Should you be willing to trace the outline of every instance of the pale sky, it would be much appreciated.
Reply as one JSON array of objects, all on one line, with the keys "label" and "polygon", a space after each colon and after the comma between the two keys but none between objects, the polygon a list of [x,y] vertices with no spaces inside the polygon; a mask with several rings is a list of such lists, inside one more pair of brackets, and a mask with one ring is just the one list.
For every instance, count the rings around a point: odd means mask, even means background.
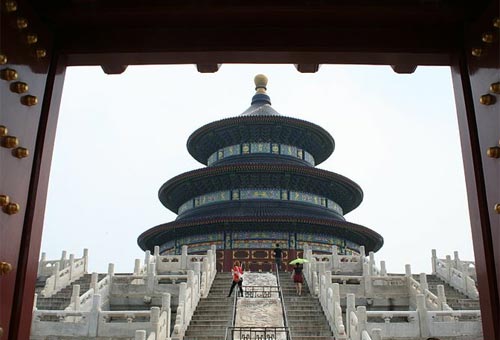
[{"label": "pale sky", "polygon": [[413,75],[398,75],[389,66],[322,66],[317,74],[301,74],[291,65],[224,65],[216,74],[199,74],[193,65],[129,67],[122,75],[105,75],[99,67],[75,67],[67,70],[51,172],[42,248],[49,259],[58,259],[63,249],[80,257],[84,248],[89,248],[91,271],[105,272],[110,261],[118,272],[132,272],[135,258],[143,258],[144,254],[137,245],[137,236],[151,227],[174,220],[176,215],[161,205],[158,196],[159,187],[169,179],[184,172],[204,167],[190,156],[186,148],[187,139],[194,130],[212,121],[239,115],[249,106],[254,90],[253,77],[260,72],[269,77],[268,92],[274,108],[283,115],[306,120],[321,126],[334,137],[336,145],[333,155],[317,167],[349,177],[364,190],[364,200],[358,208],[345,216],[347,220],[375,230],[384,237],[384,247],[374,255],[377,261],[385,260],[389,272],[404,273],[404,264],[411,264],[413,273],[431,272],[431,249],[437,248],[439,258],[458,250],[462,259],[473,260],[473,254],[462,160],[450,71],[448,67],[419,67]]}]

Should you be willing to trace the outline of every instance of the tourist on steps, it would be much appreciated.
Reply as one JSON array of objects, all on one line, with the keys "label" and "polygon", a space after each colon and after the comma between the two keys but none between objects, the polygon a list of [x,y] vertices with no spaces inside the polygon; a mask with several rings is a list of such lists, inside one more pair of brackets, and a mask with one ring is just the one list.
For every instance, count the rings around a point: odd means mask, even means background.
[{"label": "tourist on steps", "polygon": [[302,291],[303,277],[303,267],[301,264],[297,263],[293,269],[292,276],[292,278],[295,283],[296,287],[296,291],[299,296],[300,296]]},{"label": "tourist on steps", "polygon": [[243,295],[242,283],[243,281],[243,270],[241,266],[239,261],[235,261],[232,270],[231,269],[233,279],[232,283],[228,297],[230,297],[235,286],[238,285],[241,298]]},{"label": "tourist on steps", "polygon": [[279,242],[278,244],[277,242],[276,247],[274,250],[274,254],[276,265],[278,271],[281,270],[282,256],[282,250],[280,247]]}]

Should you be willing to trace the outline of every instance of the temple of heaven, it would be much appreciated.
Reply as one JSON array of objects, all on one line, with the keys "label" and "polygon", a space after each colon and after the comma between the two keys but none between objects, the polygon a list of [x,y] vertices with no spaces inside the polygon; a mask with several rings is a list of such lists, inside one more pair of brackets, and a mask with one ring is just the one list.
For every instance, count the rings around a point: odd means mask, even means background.
[{"label": "temple of heaven", "polygon": [[187,142],[189,153],[206,167],[181,174],[165,182],[159,190],[159,198],[164,206],[178,215],[175,221],[159,225],[144,232],[138,238],[138,244],[144,250],[152,250],[159,245],[161,254],[180,254],[182,245],[187,245],[190,255],[205,252],[214,244],[217,249],[217,265],[219,270],[228,270],[236,259],[252,270],[270,270],[273,262],[272,251],[277,242],[284,251],[283,257],[284,261],[300,256],[306,243],[316,252],[330,252],[334,244],[345,254],[358,253],[362,245],[366,251],[377,251],[383,244],[383,237],[367,227],[345,221],[344,215],[356,208],[362,201],[363,193],[360,187],[348,178],[332,172],[315,168],[332,154],[335,146],[333,137],[318,125],[299,119],[283,116],[272,108],[270,97],[266,94],[267,78],[258,74],[255,78],[256,91],[249,108],[239,115],[207,124],[192,133]]}]

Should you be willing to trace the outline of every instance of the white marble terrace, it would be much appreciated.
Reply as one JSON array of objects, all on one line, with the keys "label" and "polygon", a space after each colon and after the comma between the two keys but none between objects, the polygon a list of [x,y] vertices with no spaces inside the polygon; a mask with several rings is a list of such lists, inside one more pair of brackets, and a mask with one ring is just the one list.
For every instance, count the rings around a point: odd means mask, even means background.
[{"label": "white marble terrace", "polygon": [[[204,255],[188,255],[188,249],[184,245],[181,255],[160,256],[158,246],[153,254],[146,252],[144,260],[135,260],[133,274],[115,274],[113,264],[109,264],[108,273],[100,281],[96,273],[92,274],[88,291],[80,295],[80,285],[74,285],[70,305],[64,310],[38,310],[34,307],[31,340],[74,339],[124,339],[149,340],[182,339],[200,299],[206,298],[216,274],[215,246]],[[454,310],[448,305],[443,285],[437,285],[437,295],[429,290],[426,274],[420,273],[417,281],[412,273],[410,265],[406,265],[404,274],[387,274],[384,260],[377,267],[373,252],[368,255],[340,255],[334,245],[331,254],[314,254],[306,245],[303,256],[310,261],[304,265],[304,275],[312,294],[319,299],[335,339],[358,340],[404,339],[423,340],[433,337],[440,339],[482,339],[481,319],[479,310]],[[251,294],[252,287],[277,287],[276,275],[269,273],[253,273],[245,272],[244,280],[245,297],[237,299],[235,327],[280,327],[284,325],[281,300],[276,288],[270,288],[271,292],[264,298],[259,298],[259,294]],[[48,277],[41,293],[42,297],[53,297],[62,289],[87,273],[88,251],[84,250],[82,258],[68,257],[64,251],[60,260],[48,261],[43,253],[39,265],[39,275]],[[446,283],[472,300],[477,300],[478,294],[475,283],[474,262],[459,260],[458,253],[441,259],[432,250],[432,273]],[[132,306],[149,306],[155,307],[127,310]],[[171,326],[171,311],[175,312],[175,324]],[[276,338],[287,339],[283,333]]]}]

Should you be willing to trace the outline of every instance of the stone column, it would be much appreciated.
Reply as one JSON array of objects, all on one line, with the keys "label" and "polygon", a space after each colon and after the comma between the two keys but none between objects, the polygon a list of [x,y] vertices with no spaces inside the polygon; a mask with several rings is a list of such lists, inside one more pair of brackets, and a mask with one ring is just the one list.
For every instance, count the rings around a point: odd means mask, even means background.
[{"label": "stone column", "polygon": [[182,307],[182,311],[181,320],[183,326],[186,322],[186,299],[187,285],[185,282],[181,282],[183,283],[180,283],[179,292],[179,307]]},{"label": "stone column", "polygon": [[436,274],[437,266],[437,254],[436,249],[432,249],[432,255],[431,259],[432,265],[432,274],[434,275]]},{"label": "stone column", "polygon": [[42,273],[46,259],[46,253],[44,252],[41,253],[41,258],[39,262],[37,276],[41,276],[42,274]]},{"label": "stone column", "polygon": [[381,329],[377,328],[373,328],[375,329],[372,329],[371,338],[373,340],[382,340],[382,333]]},{"label": "stone column", "polygon": [[370,276],[374,276],[375,268],[374,269],[375,264],[374,253],[375,252],[371,251],[369,253],[369,274]]},{"label": "stone column", "polygon": [[85,274],[88,273],[88,250],[89,249],[85,248],[83,250],[84,267],[84,272]]},{"label": "stone column", "polygon": [[331,270],[335,273],[338,268],[339,270],[339,264],[338,247],[335,245],[333,245],[332,248],[332,257]]},{"label": "stone column", "polygon": [[146,270],[151,260],[151,252],[148,250],[146,250],[145,253],[144,266],[145,264]]},{"label": "stone column", "polygon": [[91,275],[90,289],[92,289],[94,290],[94,294],[98,294],[98,289],[97,285],[98,281],[98,273],[94,272]]},{"label": "stone column", "polygon": [[420,273],[420,285],[423,291],[428,290],[428,285],[426,275],[425,273]]},{"label": "stone column", "polygon": [[420,335],[421,337],[426,338],[430,335],[429,324],[428,326],[427,310],[426,306],[425,297],[423,294],[417,294],[416,298],[417,308],[418,318],[419,316]]},{"label": "stone column", "polygon": [[135,332],[135,336],[134,340],[146,340],[146,330],[136,330]]},{"label": "stone column", "polygon": [[449,283],[451,278],[452,268],[453,267],[451,257],[452,256],[448,255],[446,257],[446,282],[448,282]]},{"label": "stone column", "polygon": [[109,282],[110,288],[111,290],[111,285],[113,281],[114,273],[114,265],[113,263],[109,263],[108,266],[108,270]]},{"label": "stone column", "polygon": [[188,254],[188,249],[187,245],[183,245],[182,247],[181,258],[181,269],[184,270],[188,269],[187,266],[188,266],[188,262],[187,258]]},{"label": "stone column", "polygon": [[438,285],[437,288],[437,295],[441,305],[441,310],[444,310],[443,305],[447,303],[447,301],[446,299],[444,285]]},{"label": "stone column", "polygon": [[55,291],[57,287],[59,279],[59,274],[58,274],[60,270],[60,263],[56,263],[54,267],[53,268],[53,274],[51,275],[54,275],[54,283],[53,290]]},{"label": "stone column", "polygon": [[363,279],[365,291],[365,297],[372,297],[372,282],[370,272],[370,268],[369,263],[363,263]]},{"label": "stone column", "polygon": [[69,282],[71,282],[73,281],[73,277],[74,265],[75,258],[74,254],[70,254],[69,261]]},{"label": "stone column", "polygon": [[98,332],[99,316],[101,310],[100,305],[101,307],[101,296],[98,294],[94,294],[93,297],[91,312],[89,318],[89,330],[88,337],[96,337],[98,336]]},{"label": "stone column", "polygon": [[171,320],[171,294],[167,293],[163,293],[162,296],[162,306],[161,310],[166,312],[167,316],[166,325],[167,338],[169,338],[170,334]]},{"label": "stone column", "polygon": [[151,307],[150,313],[150,321],[152,328],[157,336],[157,340],[160,336],[159,331],[160,326],[159,322],[160,312],[160,308],[158,307]]},{"label": "stone column", "polygon": [[346,331],[349,339],[350,335],[350,322],[351,312],[355,311],[355,294],[349,293],[346,296]]},{"label": "stone column", "polygon": [[405,276],[408,277],[412,277],[411,266],[410,264],[406,264],[405,267]]},{"label": "stone column", "polygon": [[358,320],[358,326],[360,338],[361,339],[362,334],[363,330],[366,330],[367,316],[366,311],[366,307],[364,306],[358,306],[356,309],[356,313]]},{"label": "stone column", "polygon": [[80,285],[76,284],[72,286],[72,288],[71,305],[73,310],[75,311],[79,311],[80,309]]},{"label": "stone column", "polygon": [[156,276],[155,263],[151,263],[148,265],[147,276],[147,292],[151,294],[154,291],[155,287],[155,278]]},{"label": "stone column", "polygon": [[136,276],[140,274],[141,263],[140,259],[135,259],[134,266],[134,275],[136,275]]},{"label": "stone column", "polygon": [[381,262],[380,260],[380,275],[383,276],[387,276],[386,263],[386,262],[382,260]]},{"label": "stone column", "polygon": [[63,249],[60,261],[60,267],[61,269],[65,268],[67,253],[67,252],[68,251],[64,250]]}]

